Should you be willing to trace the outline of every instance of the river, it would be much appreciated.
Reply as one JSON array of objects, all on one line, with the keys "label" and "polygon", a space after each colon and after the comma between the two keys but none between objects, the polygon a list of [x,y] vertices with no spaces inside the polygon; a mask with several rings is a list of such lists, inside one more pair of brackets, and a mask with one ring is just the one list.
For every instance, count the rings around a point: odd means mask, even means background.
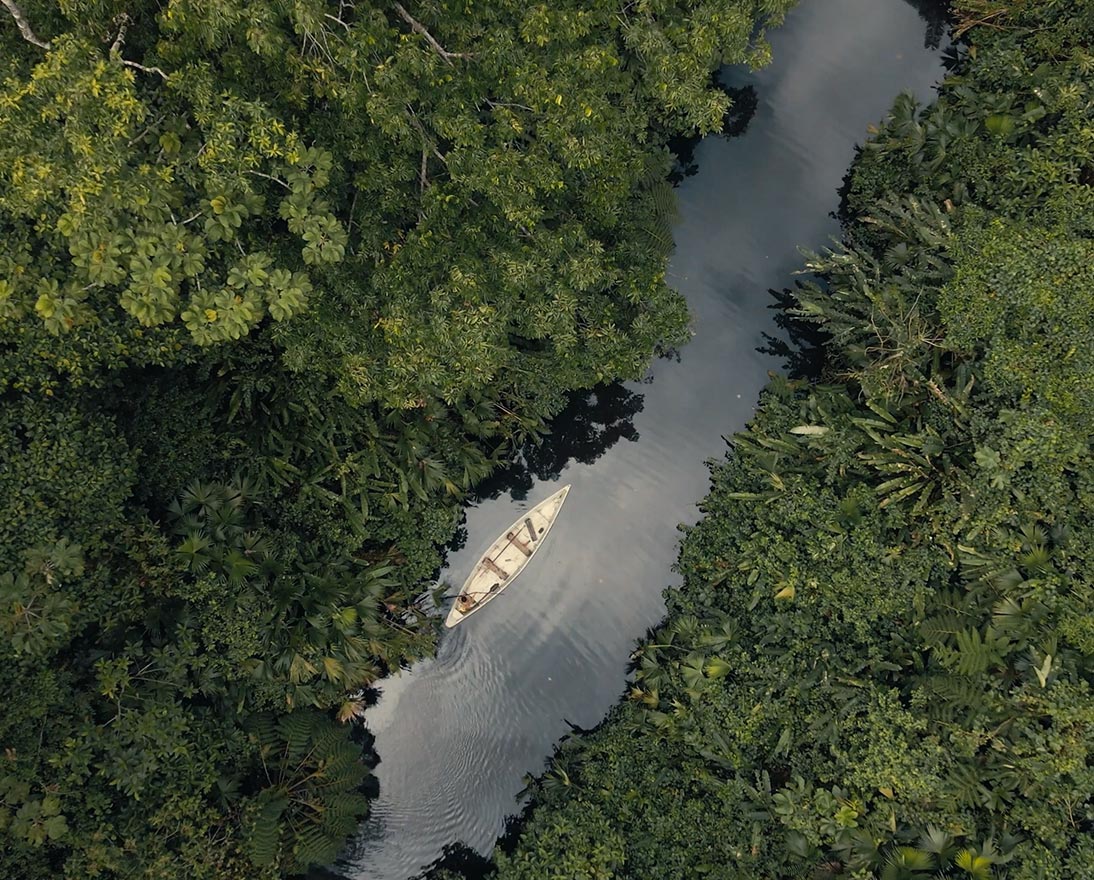
[{"label": "river", "polygon": [[460,584],[479,554],[520,513],[566,483],[574,486],[550,537],[519,581],[483,611],[443,636],[436,656],[382,682],[382,697],[366,716],[379,756],[379,796],[357,837],[326,875],[363,880],[406,880],[457,840],[487,854],[513,812],[525,772],[538,772],[568,723],[594,727],[623,692],[627,659],[639,637],[665,613],[661,591],[673,582],[679,522],[694,522],[709,483],[704,461],[725,451],[723,438],[747,423],[769,370],[781,369],[781,360],[761,351],[765,333],[776,334],[770,289],[790,286],[802,261],[796,246],[822,247],[837,233],[838,189],[857,145],[903,89],[927,99],[942,71],[938,19],[929,0],[804,0],[772,34],[774,62],[765,70],[724,69],[722,79],[755,108],[739,136],[706,138],[695,147],[692,172],[678,186],[679,212],[669,281],[688,298],[695,337],[676,357],[655,362],[645,382],[611,386],[577,400],[533,459],[493,483],[491,495],[468,507],[462,547],[449,553],[444,577]]}]

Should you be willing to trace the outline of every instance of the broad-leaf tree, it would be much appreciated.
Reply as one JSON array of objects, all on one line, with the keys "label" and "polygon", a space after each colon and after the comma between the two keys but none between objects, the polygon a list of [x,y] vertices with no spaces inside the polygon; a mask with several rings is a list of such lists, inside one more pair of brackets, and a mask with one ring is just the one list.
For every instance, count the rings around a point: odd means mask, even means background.
[{"label": "broad-leaf tree", "polygon": [[364,807],[356,791],[365,773],[343,723],[360,719],[366,688],[388,669],[429,651],[434,635],[418,600],[456,527],[462,498],[518,445],[536,439],[573,390],[642,373],[651,357],[686,338],[686,308],[664,281],[671,207],[669,137],[719,129],[729,102],[711,77],[719,63],[764,61],[763,27],[778,21],[791,0],[467,4],[314,0],[0,0],[0,561],[1,702],[0,875],[24,878],[271,878],[331,857]]}]

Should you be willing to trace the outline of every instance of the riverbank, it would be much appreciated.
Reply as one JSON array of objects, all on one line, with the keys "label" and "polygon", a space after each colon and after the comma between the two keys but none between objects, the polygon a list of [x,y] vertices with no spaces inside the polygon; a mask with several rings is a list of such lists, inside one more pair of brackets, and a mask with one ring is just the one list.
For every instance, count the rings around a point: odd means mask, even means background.
[{"label": "riverbank", "polygon": [[535,788],[535,806],[518,841],[496,857],[498,877],[830,877],[1086,877],[1093,857],[1094,605],[1092,601],[1094,464],[1090,443],[1094,374],[1092,138],[1088,125],[1094,20],[1077,4],[996,9],[959,3],[967,43],[962,61],[926,109],[902,97],[857,164],[848,191],[847,249],[808,260],[827,287],[799,290],[795,313],[828,331],[826,376],[818,385],[776,378],[764,393],[757,416],[713,470],[702,522],[687,531],[679,562],[683,587],[667,593],[668,621],[638,652],[630,696],[593,735],[567,741]]}]

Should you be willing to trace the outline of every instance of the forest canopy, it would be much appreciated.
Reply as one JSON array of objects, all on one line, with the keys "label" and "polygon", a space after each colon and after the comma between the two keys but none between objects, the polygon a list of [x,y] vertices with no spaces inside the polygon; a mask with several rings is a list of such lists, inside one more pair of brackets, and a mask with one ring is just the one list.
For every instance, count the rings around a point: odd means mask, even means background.
[{"label": "forest canopy", "polygon": [[434,628],[419,597],[455,529],[463,496],[519,445],[537,437],[570,391],[641,374],[651,358],[687,338],[686,306],[664,281],[670,205],[668,139],[720,129],[729,101],[711,77],[718,64],[765,61],[764,27],[778,22],[791,0],[524,3],[340,2],[333,0],[1,0],[0,15],[0,552],[0,747],[0,875],[24,878],[275,878],[332,858],[364,811],[363,690],[390,669],[430,650]]},{"label": "forest canopy", "polygon": [[925,107],[902,95],[857,160],[848,183],[843,248],[811,256],[805,268],[819,278],[795,291],[791,310],[802,342],[822,338],[825,368],[820,378],[773,378],[754,420],[713,468],[703,519],[686,533],[678,563],[684,586],[668,592],[665,624],[639,647],[628,697],[594,733],[563,742],[547,772],[533,783],[533,806],[520,837],[494,854],[498,880],[562,877],[677,878],[1083,880],[1094,862],[1094,474],[1090,422],[1094,371],[1094,136],[1089,123],[1094,103],[1094,8],[1082,2],[956,3],[960,53],[935,102]]}]

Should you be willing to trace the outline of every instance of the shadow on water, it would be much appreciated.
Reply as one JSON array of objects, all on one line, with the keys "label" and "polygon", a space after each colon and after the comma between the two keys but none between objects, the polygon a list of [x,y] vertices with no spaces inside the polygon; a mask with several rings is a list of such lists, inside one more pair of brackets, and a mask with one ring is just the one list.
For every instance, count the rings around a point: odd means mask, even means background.
[{"label": "shadow on water", "polygon": [[[475,505],[507,495],[514,501],[524,501],[537,482],[554,482],[570,462],[592,464],[620,440],[636,442],[640,436],[632,421],[644,408],[644,396],[617,382],[571,393],[566,407],[552,420],[550,430],[536,443],[527,443],[506,463],[500,466],[468,496],[467,505]],[[468,537],[466,506],[453,536],[444,547],[445,557],[465,548]]]},{"label": "shadow on water", "polygon": [[633,420],[644,408],[643,395],[625,387],[621,382],[596,386],[591,390],[572,393],[565,409],[552,420],[550,432],[537,444],[526,444],[511,462],[501,467],[490,477],[478,486],[470,501],[474,503],[508,494],[515,501],[525,500],[535,483],[556,481],[566,466],[573,461],[583,464],[592,464],[621,439],[634,442],[640,438]]},{"label": "shadow on water", "polygon": [[927,24],[924,39],[924,48],[931,50],[938,50],[946,33],[951,20],[950,13],[950,0],[905,0]]},{"label": "shadow on water", "polygon": [[831,337],[819,324],[799,318],[788,311],[797,305],[795,291],[804,288],[804,282],[796,282],[795,288],[769,289],[768,293],[775,300],[767,308],[777,311],[772,321],[782,333],[782,337],[763,331],[764,345],[756,347],[758,352],[783,359],[783,370],[789,378],[819,381],[826,362],[824,346]]},{"label": "shadow on water", "polygon": [[493,862],[462,842],[457,842],[445,845],[442,855],[411,880],[454,880],[459,877],[465,880],[485,880],[496,875],[496,868]]},{"label": "shadow on water", "polygon": [[[488,857],[482,855],[462,841],[445,844],[442,855],[408,880],[488,880],[498,873],[492,856]],[[496,840],[496,850],[511,855],[516,851],[521,835],[535,808],[535,801],[527,801],[518,813],[510,814],[505,820],[503,833]],[[559,748],[557,743],[553,754],[557,755]],[[343,880],[332,875],[329,880]],[[589,730],[582,733],[593,732]]]},{"label": "shadow on water", "polygon": [[[721,86],[732,102],[723,119],[723,125],[719,135],[729,138],[743,135],[758,106],[758,95],[755,88],[751,83],[741,87]],[[696,135],[689,137],[678,137],[669,140],[667,147],[675,158],[674,166],[669,176],[669,181],[676,186],[686,177],[692,176],[698,172],[698,164],[695,158],[695,150],[702,138]]]}]

